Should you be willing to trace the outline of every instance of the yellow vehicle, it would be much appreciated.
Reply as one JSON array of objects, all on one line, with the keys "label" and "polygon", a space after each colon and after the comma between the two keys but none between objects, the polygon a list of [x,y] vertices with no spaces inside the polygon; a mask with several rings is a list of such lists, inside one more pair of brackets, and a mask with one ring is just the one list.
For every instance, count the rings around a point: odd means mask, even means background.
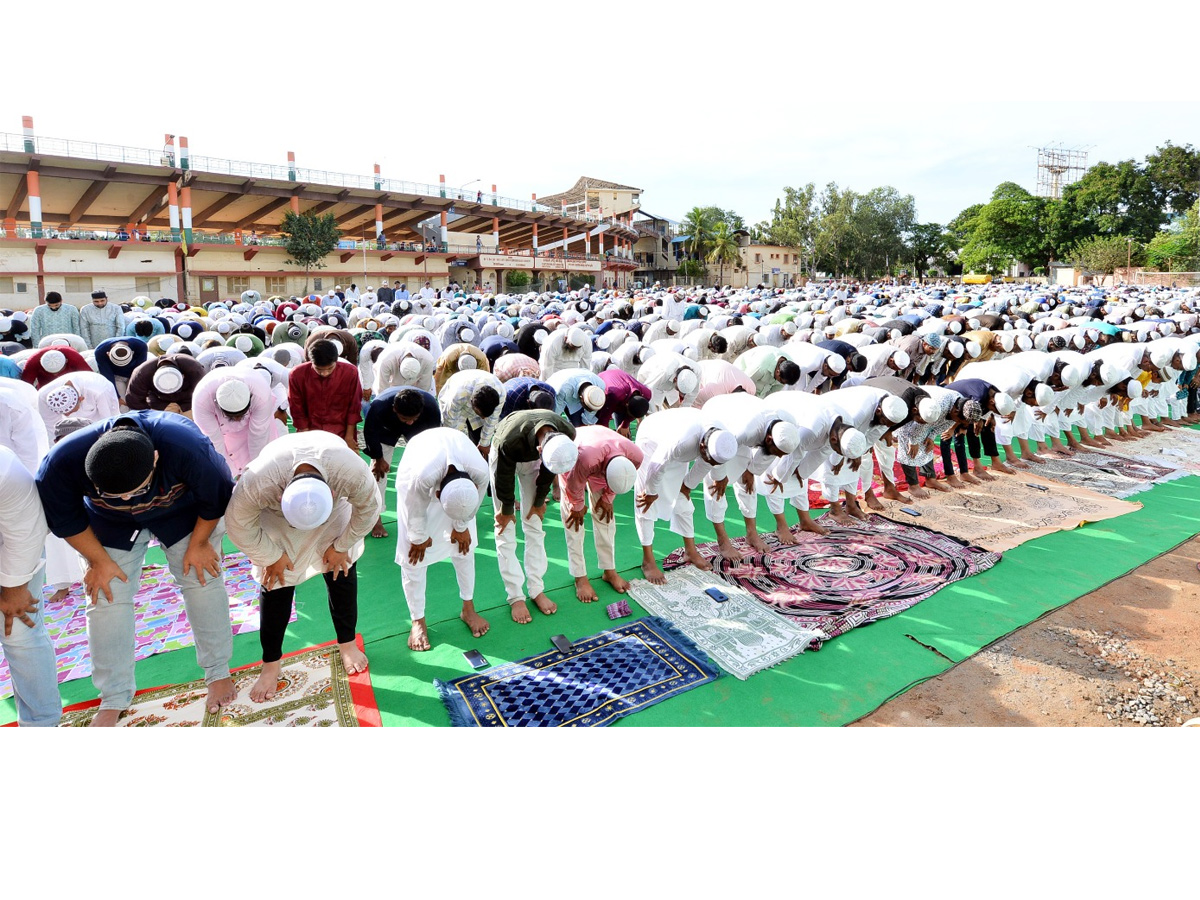
[{"label": "yellow vehicle", "polygon": [[967,274],[962,277],[962,284],[989,284],[993,282],[993,276],[986,274],[983,275],[971,273],[973,274]]}]

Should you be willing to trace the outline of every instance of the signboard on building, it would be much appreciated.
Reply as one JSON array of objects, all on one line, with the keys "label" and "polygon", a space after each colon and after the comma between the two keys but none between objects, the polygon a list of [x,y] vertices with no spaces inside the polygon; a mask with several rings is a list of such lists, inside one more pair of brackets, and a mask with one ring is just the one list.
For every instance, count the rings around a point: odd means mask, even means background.
[{"label": "signboard on building", "polygon": [[496,269],[532,269],[533,257],[525,256],[513,256],[501,254],[480,254],[478,258],[480,267]]},{"label": "signboard on building", "polygon": [[593,260],[589,259],[552,257],[537,257],[535,264],[535,269],[542,270],[569,271],[574,272],[601,272],[602,262],[598,259]]},{"label": "signboard on building", "polygon": [[782,269],[778,267],[774,267],[770,270],[773,275],[780,274]]}]

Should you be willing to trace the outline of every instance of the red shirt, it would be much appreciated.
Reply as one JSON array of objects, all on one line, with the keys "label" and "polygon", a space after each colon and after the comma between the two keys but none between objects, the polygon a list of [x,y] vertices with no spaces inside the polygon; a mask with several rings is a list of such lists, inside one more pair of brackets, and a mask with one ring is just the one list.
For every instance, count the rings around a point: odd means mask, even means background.
[{"label": "red shirt", "polygon": [[345,360],[338,360],[334,372],[327,378],[320,377],[311,362],[302,363],[292,371],[289,378],[289,399],[290,413],[297,431],[323,430],[344,438],[348,430],[361,420],[362,391],[358,368]]}]

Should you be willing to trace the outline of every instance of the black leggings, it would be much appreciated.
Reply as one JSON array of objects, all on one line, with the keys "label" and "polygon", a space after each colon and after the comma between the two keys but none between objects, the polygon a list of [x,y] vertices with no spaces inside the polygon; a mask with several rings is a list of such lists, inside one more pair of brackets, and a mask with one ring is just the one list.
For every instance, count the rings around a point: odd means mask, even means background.
[{"label": "black leggings", "polygon": [[951,441],[941,441],[940,445],[943,464],[946,477],[955,474],[953,463],[957,458],[959,474],[968,472],[968,450],[971,459],[980,459],[982,453],[994,459],[998,457],[999,452],[995,439],[994,425],[986,425],[979,437],[970,431],[965,435],[959,434]]},{"label": "black leggings", "polygon": [[927,480],[936,478],[936,471],[932,460],[921,466],[919,470],[916,466],[901,464],[901,468],[905,476],[905,479],[910,488],[920,486],[919,475],[924,476]]},{"label": "black leggings", "polygon": [[[263,662],[275,662],[281,658],[283,641],[287,625],[291,616],[295,587],[282,587],[271,590],[262,590],[260,594],[260,638]],[[355,640],[357,620],[357,573],[356,564],[350,567],[349,572],[334,580],[333,573],[325,573],[324,578],[327,585],[330,611],[338,643],[349,643]]]}]

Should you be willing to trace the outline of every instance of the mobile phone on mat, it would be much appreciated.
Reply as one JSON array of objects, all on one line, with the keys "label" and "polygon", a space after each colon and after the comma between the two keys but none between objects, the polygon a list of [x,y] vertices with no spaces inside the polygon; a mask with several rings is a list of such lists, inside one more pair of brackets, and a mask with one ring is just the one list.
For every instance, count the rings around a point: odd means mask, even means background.
[{"label": "mobile phone on mat", "polygon": [[918,517],[922,516],[921,512],[911,507],[901,507],[900,511],[905,513],[911,516]]},{"label": "mobile phone on mat", "polygon": [[490,665],[486,658],[476,648],[468,651],[464,652],[464,656],[472,667],[477,670],[486,668]]},{"label": "mobile phone on mat", "polygon": [[572,642],[565,637],[565,635],[559,634],[551,637],[551,641],[554,646],[559,652],[566,653],[570,652],[573,646]]},{"label": "mobile phone on mat", "polygon": [[729,597],[719,589],[715,587],[705,589],[705,593],[717,603],[722,603],[728,601]]},{"label": "mobile phone on mat", "polygon": [[1028,487],[1044,492],[1048,491],[1048,487],[1042,485],[1030,483],[1026,483]]}]

